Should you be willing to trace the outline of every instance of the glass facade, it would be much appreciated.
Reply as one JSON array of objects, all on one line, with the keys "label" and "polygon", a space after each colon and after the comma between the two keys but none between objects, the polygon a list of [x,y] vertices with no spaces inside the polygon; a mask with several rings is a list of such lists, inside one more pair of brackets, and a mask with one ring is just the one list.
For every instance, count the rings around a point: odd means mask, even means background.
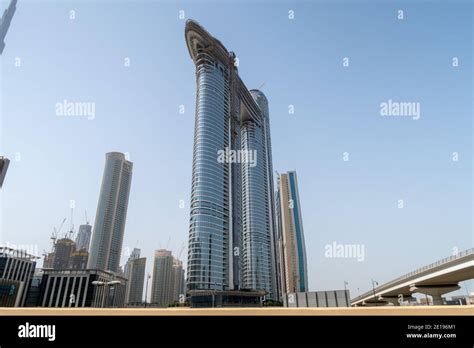
[{"label": "glass facade", "polygon": [[268,103],[263,93],[257,90],[251,90],[250,93],[261,110],[264,122],[258,124],[251,120],[244,122],[241,129],[242,151],[253,159],[242,162],[242,197],[243,271],[243,287],[250,289],[266,290],[272,299],[276,296],[274,294],[276,274],[274,262],[273,239],[273,199],[272,194],[273,190],[272,181],[271,160],[268,115]]},{"label": "glass facade", "polygon": [[88,268],[107,270],[117,272],[119,267],[127,212],[128,203],[132,174],[133,163],[126,160],[124,154],[115,152],[107,153],[104,172],[92,239],[88,264]]},{"label": "glass facade", "polygon": [[196,112],[193,155],[193,167],[189,240],[188,283],[191,289],[223,289],[228,287],[228,251],[230,218],[229,173],[228,164],[217,162],[217,152],[229,146],[229,125],[227,119],[229,103],[229,94],[226,68],[205,52],[199,52],[196,62],[197,90]]},{"label": "glass facade", "polygon": [[[261,92],[256,90],[248,91],[239,77],[234,63],[235,55],[225,49],[219,41],[215,39],[194,21],[188,21],[185,32],[188,48],[196,67],[196,80],[197,84],[190,222],[189,234],[187,290],[229,290],[242,288],[264,290],[273,297],[276,282],[273,204],[273,186],[267,100]],[[237,161],[226,156],[225,161],[219,160],[219,152],[228,152],[242,154]]]},{"label": "glass facade", "polygon": [[287,173],[284,173],[279,176],[277,197],[278,216],[277,222],[278,230],[279,264],[281,272],[281,287],[283,293],[307,292],[308,287],[307,270],[307,266],[304,235],[296,172],[292,171]]},{"label": "glass facade", "polygon": [[14,290],[17,295],[15,306],[23,306],[26,300],[27,293],[31,283],[36,265],[35,257],[28,254],[21,250],[15,250],[5,247],[0,247],[0,280],[18,282],[19,287]]},{"label": "glass facade", "polygon": [[296,242],[297,255],[298,259],[299,287],[299,291],[303,292],[307,290],[306,259],[304,237],[302,227],[302,223],[301,214],[299,206],[299,198],[296,183],[296,172],[289,172],[288,174],[289,178],[291,197],[293,204],[293,217],[295,230]]}]

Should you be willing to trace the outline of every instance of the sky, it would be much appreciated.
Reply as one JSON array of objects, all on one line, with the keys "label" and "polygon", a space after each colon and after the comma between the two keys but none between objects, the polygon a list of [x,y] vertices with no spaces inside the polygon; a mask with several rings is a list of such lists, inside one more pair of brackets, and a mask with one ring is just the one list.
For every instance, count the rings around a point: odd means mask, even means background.
[{"label": "sky", "polygon": [[[166,247],[186,261],[191,180],[195,93],[195,70],[184,40],[185,19],[196,20],[239,57],[239,74],[249,89],[261,87],[269,102],[274,169],[279,172],[297,170],[306,248],[310,290],[342,289],[346,280],[352,297],[372,288],[371,279],[382,283],[473,246],[472,137],[473,6],[471,1],[171,1],[19,1],[1,58],[0,153],[12,160],[0,197],[0,244],[26,246],[39,254],[51,249],[51,234],[64,218],[69,219],[61,234],[69,228],[70,200],[75,200],[74,227],[85,222],[84,212],[94,221],[106,152],[117,151],[127,153],[134,164],[122,263],[127,259],[127,252],[137,246],[147,259],[147,272],[152,272],[153,250]],[[419,104],[421,117],[381,116],[381,103],[390,101]],[[56,115],[55,105],[64,101],[95,103],[95,117]],[[364,247],[364,258],[330,258],[324,253],[332,243]],[[461,293],[474,291],[474,282],[467,282]],[[2,12],[9,2],[0,0]]]}]

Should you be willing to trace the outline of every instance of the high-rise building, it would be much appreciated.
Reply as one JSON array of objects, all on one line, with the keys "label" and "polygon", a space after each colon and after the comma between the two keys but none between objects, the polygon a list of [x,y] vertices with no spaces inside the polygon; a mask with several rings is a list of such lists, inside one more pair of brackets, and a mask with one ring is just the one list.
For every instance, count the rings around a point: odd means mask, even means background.
[{"label": "high-rise building", "polygon": [[11,0],[11,1],[8,8],[4,11],[3,15],[0,20],[0,55],[2,54],[5,46],[5,44],[4,40],[8,31],[9,28],[14,14],[16,10],[16,8],[17,0]]},{"label": "high-rise building", "polygon": [[173,259],[172,278],[172,302],[179,301],[181,296],[185,296],[185,272],[183,268],[183,262],[177,259]]},{"label": "high-rise building", "polygon": [[245,154],[254,151],[256,162],[246,161],[242,162],[242,231],[243,287],[249,289],[262,289],[268,292],[270,298],[279,299],[276,277],[276,259],[277,255],[274,218],[274,198],[273,177],[268,102],[264,94],[258,90],[250,90],[250,93],[261,111],[263,122],[261,126],[251,120],[246,120],[241,127],[241,147]]},{"label": "high-rise building", "polygon": [[53,252],[49,252],[42,255],[44,255],[43,264],[43,268],[46,269],[51,269],[53,268],[54,256],[54,250]]},{"label": "high-rise building", "polygon": [[82,250],[77,250],[72,252],[70,259],[69,268],[79,270],[85,270],[87,267],[88,260],[89,254],[85,249],[80,249]]},{"label": "high-rise building", "polygon": [[173,279],[173,264],[174,260],[171,251],[161,249],[155,251],[151,296],[151,304],[155,306],[165,307],[173,302],[173,288],[174,284]]},{"label": "high-rise building", "polygon": [[76,250],[84,250],[89,251],[90,242],[92,231],[92,227],[90,224],[86,223],[87,224],[80,225],[76,239]]},{"label": "high-rise building", "polygon": [[2,187],[6,174],[9,164],[10,160],[4,157],[0,157],[0,188]]},{"label": "high-rise building", "polygon": [[278,182],[278,189],[277,196],[279,200],[277,204],[278,210],[278,221],[277,225],[279,229],[280,262],[280,266],[282,290],[284,294],[291,293],[308,292],[307,266],[305,245],[301,209],[296,172],[291,171],[286,173],[280,174]]},{"label": "high-rise building", "polygon": [[263,93],[257,90],[249,91],[238,75],[237,60],[234,53],[230,52],[195,21],[190,20],[186,22],[185,35],[189,53],[196,67],[196,105],[188,259],[187,284],[189,291],[225,291],[242,289],[263,290],[272,298],[278,297],[276,263],[277,253],[275,233],[273,194],[273,181],[268,103]]},{"label": "high-rise building", "polygon": [[76,249],[74,241],[66,237],[57,240],[54,246],[53,269],[66,269],[70,268],[71,258],[72,254]]},{"label": "high-rise building", "polygon": [[124,154],[116,152],[106,153],[106,160],[99,199],[93,231],[92,240],[89,257],[88,268],[105,270],[109,270],[113,272],[118,272],[125,227],[129,196],[131,184],[133,163],[127,160]]},{"label": "high-rise building", "polygon": [[125,303],[130,304],[141,304],[142,302],[146,262],[146,258],[140,258],[140,249],[134,248],[134,249],[126,264],[124,269],[125,277],[128,279],[125,297]]}]

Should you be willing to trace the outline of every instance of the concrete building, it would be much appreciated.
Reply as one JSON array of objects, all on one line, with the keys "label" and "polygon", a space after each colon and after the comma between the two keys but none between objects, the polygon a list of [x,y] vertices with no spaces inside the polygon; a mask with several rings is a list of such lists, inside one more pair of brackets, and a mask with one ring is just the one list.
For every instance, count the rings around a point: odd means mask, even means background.
[{"label": "concrete building", "polygon": [[8,167],[10,162],[9,159],[0,156],[0,189],[3,185],[3,184],[6,174]]},{"label": "concrete building", "polygon": [[153,272],[151,296],[151,306],[167,307],[170,303],[171,304],[180,300],[180,296],[186,296],[185,285],[185,272],[181,261],[173,257],[171,251],[162,249],[155,251],[154,267]]},{"label": "concrete building", "polygon": [[445,303],[449,305],[467,305],[474,304],[474,293],[469,294],[471,295],[461,295],[451,296],[451,298],[445,300]]},{"label": "concrete building", "polygon": [[37,257],[29,254],[24,251],[5,247],[0,247],[0,306],[8,306],[21,307],[25,304],[27,293],[35,271]]},{"label": "concrete building", "polygon": [[125,159],[125,155],[117,152],[106,153],[106,160],[99,199],[93,231],[92,240],[89,257],[88,268],[109,270],[113,272],[118,272],[124,234],[132,174],[133,163]]},{"label": "concrete building", "polygon": [[124,307],[125,292],[127,280],[111,272],[87,269],[85,270],[44,270],[40,287],[40,293],[38,305],[42,307]]},{"label": "concrete building", "polygon": [[282,289],[282,293],[303,293],[308,291],[307,267],[306,252],[303,229],[301,210],[296,172],[292,171],[286,173],[280,174],[278,181],[278,188],[277,197],[280,199],[277,205],[279,209],[278,216],[279,221],[276,225],[280,228],[279,234],[280,273]]},{"label": "concrete building", "polygon": [[[14,14],[16,10],[16,8],[17,0],[11,0],[9,7],[4,11],[3,15],[0,20],[0,55],[2,54],[5,47],[5,43],[4,41],[12,20]],[[1,188],[1,183],[0,186]]]},{"label": "concrete building", "polygon": [[143,301],[143,291],[145,274],[146,262],[146,258],[140,258],[140,249],[135,248],[132,253],[127,262],[124,269],[125,276],[128,280],[127,285],[125,299],[125,303],[128,305],[140,305]]},{"label": "concrete building", "polygon": [[43,268],[46,269],[52,269],[53,267],[54,256],[54,252],[50,252],[45,254],[44,253],[43,264]]},{"label": "concrete building", "polygon": [[174,301],[173,286],[174,286],[173,277],[173,267],[174,259],[170,251],[162,249],[155,251],[154,260],[154,264],[152,281],[151,298],[150,302],[152,306],[166,307]]},{"label": "concrete building", "polygon": [[41,292],[41,283],[43,276],[43,269],[36,269],[33,277],[29,287],[24,307],[36,307],[40,305],[39,300],[40,300]]},{"label": "concrete building", "polygon": [[76,239],[76,250],[84,250],[89,251],[91,237],[92,231],[92,227],[91,225],[87,223],[87,224],[80,225]]},{"label": "concrete building", "polygon": [[62,238],[57,240],[54,246],[53,269],[66,269],[70,268],[71,258],[72,254],[76,249],[74,241],[68,238]]},{"label": "concrete building", "polygon": [[183,268],[183,262],[177,259],[173,259],[172,278],[172,302],[180,301],[180,296],[184,296],[181,298],[185,299],[186,294],[185,285],[185,272]]},{"label": "concrete building", "polygon": [[187,286],[189,291],[226,291],[245,289],[263,290],[270,297],[277,298],[276,246],[273,195],[273,179],[268,102],[262,91],[248,90],[238,73],[235,54],[227,50],[220,41],[216,39],[195,21],[190,20],[186,22],[185,35],[188,50],[196,68],[196,104],[192,184],[187,275]]},{"label": "concrete building", "polygon": [[82,250],[77,250],[71,253],[69,267],[70,269],[83,270],[87,268],[87,266],[89,254],[85,249],[80,249]]}]

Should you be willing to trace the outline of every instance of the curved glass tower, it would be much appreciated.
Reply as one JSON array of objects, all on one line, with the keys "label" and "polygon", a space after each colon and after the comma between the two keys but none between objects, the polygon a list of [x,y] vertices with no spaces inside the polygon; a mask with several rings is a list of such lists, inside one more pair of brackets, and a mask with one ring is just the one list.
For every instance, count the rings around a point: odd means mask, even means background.
[{"label": "curved glass tower", "polygon": [[185,35],[189,53],[195,64],[197,85],[190,222],[189,234],[187,290],[233,290],[242,289],[265,290],[271,298],[277,296],[274,234],[273,181],[271,163],[271,151],[267,101],[263,93],[257,90],[249,91],[240,78],[234,62],[236,57],[194,20],[186,23]]},{"label": "curved glass tower", "polygon": [[114,272],[118,272],[124,234],[128,204],[132,175],[133,163],[127,160],[124,154],[116,152],[111,152],[106,154],[106,161],[102,181],[99,199],[90,248],[90,254],[88,262],[88,268],[107,270]]},{"label": "curved glass tower", "polygon": [[276,279],[275,247],[274,232],[273,185],[271,150],[268,103],[264,94],[258,90],[251,90],[250,93],[261,111],[263,121],[260,125],[250,120],[243,123],[241,129],[242,142],[241,147],[246,153],[253,151],[256,157],[256,163],[246,162],[242,164],[242,218],[243,224],[242,229],[243,251],[243,287],[253,289],[266,289],[273,298],[278,298]]}]

